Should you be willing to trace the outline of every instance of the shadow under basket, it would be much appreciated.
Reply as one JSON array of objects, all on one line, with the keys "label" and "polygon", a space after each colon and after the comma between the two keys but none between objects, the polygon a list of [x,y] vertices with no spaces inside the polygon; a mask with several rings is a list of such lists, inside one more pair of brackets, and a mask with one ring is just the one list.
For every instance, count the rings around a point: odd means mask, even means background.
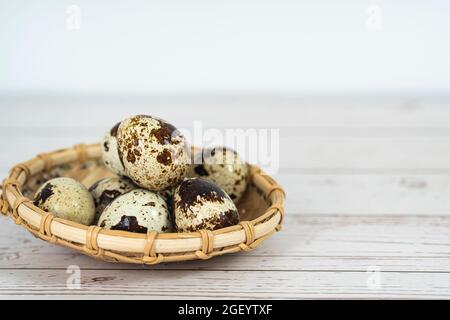
[{"label": "shadow under basket", "polygon": [[52,178],[64,176],[74,178],[89,187],[98,179],[115,176],[107,170],[100,161],[101,153],[100,144],[92,145],[78,145],[74,147],[43,154],[12,168],[8,177],[3,183],[0,205],[2,213],[11,217],[16,223],[43,240],[68,247],[95,258],[113,262],[149,264],[199,259],[207,259],[224,254],[250,250],[258,246],[275,232],[281,229],[284,212],[284,192],[281,186],[255,166],[250,167],[250,181],[247,191],[237,205],[241,219],[241,224],[213,231],[205,230],[189,233],[162,233],[152,232],[142,234],[113,230],[107,230],[97,226],[86,226],[56,217],[55,215],[44,211],[33,205],[32,197],[41,184]]}]

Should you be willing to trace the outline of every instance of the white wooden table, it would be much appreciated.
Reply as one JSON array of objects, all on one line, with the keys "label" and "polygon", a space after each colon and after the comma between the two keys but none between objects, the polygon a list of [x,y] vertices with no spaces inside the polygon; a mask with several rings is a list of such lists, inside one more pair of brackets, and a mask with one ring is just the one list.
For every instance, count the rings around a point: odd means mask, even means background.
[{"label": "white wooden table", "polygon": [[[146,113],[160,116],[183,128],[191,128],[193,120],[203,120],[206,127],[230,128],[280,128],[281,169],[275,177],[286,189],[287,196],[285,228],[252,252],[224,256],[207,261],[166,264],[151,267],[99,262],[67,249],[38,240],[8,219],[0,218],[0,298],[45,298],[49,296],[73,298],[152,298],[157,299],[202,298],[247,299],[266,298],[450,298],[450,100],[398,98],[384,99],[335,99],[215,98],[193,99],[68,99],[48,100],[0,98],[0,177],[4,177],[9,167],[38,153],[83,142],[97,142],[108,127],[116,121],[129,115]],[[67,288],[68,266],[79,266],[81,270],[81,289]]]}]

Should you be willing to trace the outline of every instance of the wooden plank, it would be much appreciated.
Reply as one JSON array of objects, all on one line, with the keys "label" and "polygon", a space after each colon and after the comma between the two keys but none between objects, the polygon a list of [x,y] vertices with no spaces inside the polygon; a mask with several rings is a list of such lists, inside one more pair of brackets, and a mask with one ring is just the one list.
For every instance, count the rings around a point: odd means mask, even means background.
[{"label": "wooden plank", "polygon": [[300,173],[292,172],[273,176],[285,189],[287,194],[286,209],[289,214],[356,214],[369,214],[373,215],[380,214],[411,215],[450,215],[450,174],[446,173],[434,174],[378,172],[370,174],[354,174],[334,172],[333,174],[311,173]]},{"label": "wooden plank", "polygon": [[429,138],[358,138],[354,137],[350,138],[311,138],[287,137],[280,140],[280,164],[282,168],[330,168],[363,169],[398,168],[409,169],[424,168],[445,169],[449,167],[450,154],[448,147],[450,141],[447,137],[433,139]]},{"label": "wooden plank", "polygon": [[[380,138],[384,137],[393,138],[427,138],[446,137],[450,136],[450,127],[423,127],[419,126],[415,127],[364,126],[352,125],[344,126],[300,124],[295,127],[282,127],[270,126],[265,129],[279,129],[280,137],[294,136],[312,138],[324,138],[328,137],[351,138],[371,138],[376,137]],[[0,135],[5,138],[39,137],[45,139],[53,137],[57,132],[60,137],[70,138],[75,136],[81,139],[88,139],[97,140],[103,136],[109,129],[110,123],[100,123],[95,127],[86,127],[81,125],[70,127],[20,127],[4,128],[0,130]],[[225,125],[214,127],[205,125],[200,128],[204,131],[211,129],[218,129],[223,135],[229,130],[235,130],[240,129],[247,130],[251,129],[262,130],[266,128],[245,126],[241,127],[225,126]],[[194,125],[192,123],[187,126],[182,128],[193,134]]]},{"label": "wooden plank", "polygon": [[128,115],[151,110],[153,114],[159,114],[190,130],[193,120],[202,119],[206,127],[256,128],[280,128],[280,166],[284,169],[336,169],[359,170],[388,169],[414,170],[419,169],[449,170],[450,154],[447,147],[450,141],[450,115],[449,100],[417,100],[409,101],[404,99],[331,101],[288,99],[224,99],[152,100],[118,101],[88,100],[38,100],[3,99],[0,123],[0,135],[3,150],[15,150],[0,153],[0,171],[7,170],[10,166],[33,156],[37,153],[68,146],[81,142],[95,142],[100,140],[106,130],[116,121]]},{"label": "wooden plank", "polygon": [[448,250],[450,243],[450,217],[423,216],[328,216],[306,215],[293,216],[288,214],[283,231],[275,235],[254,251],[224,256],[206,261],[197,261],[149,266],[107,263],[90,258],[69,249],[53,245],[35,238],[25,230],[15,225],[12,221],[4,219],[0,220],[0,270],[31,269],[47,269],[64,270],[71,265],[78,265],[82,270],[101,269],[121,270],[126,269],[175,270],[201,270],[268,271],[272,270],[285,271],[305,271],[364,272],[371,266],[376,266],[386,272],[450,272],[450,256]]},{"label": "wooden plank", "polygon": [[383,272],[377,275],[379,280],[373,282],[374,273],[369,272],[305,272],[301,271],[293,272],[267,271],[256,272],[250,271],[210,271],[206,272],[186,270],[182,271],[156,270],[152,271],[144,270],[95,270],[81,271],[81,289],[71,289],[67,287],[68,274],[63,270],[0,270],[0,298],[34,298],[38,297],[79,298],[89,299],[105,297],[124,298],[183,299],[278,299],[321,298],[450,298],[450,273],[411,273]]},{"label": "wooden plank", "polygon": [[[256,162],[264,166],[271,163],[283,169],[297,168],[304,169],[346,169],[350,170],[375,169],[435,169],[446,170],[450,169],[450,137],[422,138],[349,137],[301,137],[293,135],[280,136],[279,154],[274,153],[272,158],[265,159],[265,155],[259,156]],[[52,137],[35,136],[31,137],[14,137],[10,139],[2,139],[2,146],[7,152],[0,153],[0,171],[4,171],[16,163],[27,160],[39,153],[69,146],[82,142],[89,143],[99,141],[100,137],[91,137],[75,135],[70,137],[60,136],[56,131]],[[243,154],[245,158],[249,159],[250,155]]]},{"label": "wooden plank", "polygon": [[92,128],[107,127],[119,120],[133,114],[147,113],[160,116],[180,126],[189,128],[194,120],[203,120],[206,126],[215,127],[266,127],[295,128],[300,126],[349,127],[448,127],[450,118],[449,99],[427,99],[393,98],[384,99],[324,98],[236,97],[216,97],[202,98],[198,97],[174,98],[127,98],[121,97],[106,99],[92,97],[82,99],[74,97],[69,98],[59,97],[48,99],[44,97],[9,98],[4,96],[0,101],[0,106],[3,110],[0,120],[0,127],[5,129],[30,127],[34,128],[77,127]]}]

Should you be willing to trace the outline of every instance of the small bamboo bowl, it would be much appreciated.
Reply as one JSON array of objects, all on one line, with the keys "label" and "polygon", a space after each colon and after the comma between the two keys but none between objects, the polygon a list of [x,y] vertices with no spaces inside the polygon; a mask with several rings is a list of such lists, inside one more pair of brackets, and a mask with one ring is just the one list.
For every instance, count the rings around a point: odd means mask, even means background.
[{"label": "small bamboo bowl", "polygon": [[284,190],[272,178],[262,173],[258,167],[250,166],[250,181],[248,189],[237,205],[242,222],[238,225],[213,231],[205,230],[189,233],[163,233],[151,232],[144,234],[104,229],[97,226],[86,226],[56,217],[52,213],[48,213],[35,206],[30,198],[39,184],[44,182],[35,177],[51,177],[52,170],[66,170],[63,175],[77,179],[88,187],[99,179],[113,175],[100,163],[101,151],[99,144],[80,145],[70,148],[42,154],[26,162],[17,165],[12,168],[8,178],[4,181],[0,201],[1,212],[5,215],[9,215],[17,224],[22,226],[38,238],[74,249],[92,257],[112,262],[146,264],[150,265],[159,263],[200,259],[204,260],[224,254],[250,250],[258,246],[275,232],[281,229],[284,212]]}]

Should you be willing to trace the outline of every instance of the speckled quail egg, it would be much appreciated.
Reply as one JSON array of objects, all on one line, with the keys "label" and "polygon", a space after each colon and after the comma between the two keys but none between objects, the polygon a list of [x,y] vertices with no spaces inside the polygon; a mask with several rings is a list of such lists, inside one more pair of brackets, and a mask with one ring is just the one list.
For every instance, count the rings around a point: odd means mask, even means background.
[{"label": "speckled quail egg", "polygon": [[98,181],[91,186],[89,190],[91,193],[95,202],[96,210],[94,222],[95,223],[97,222],[104,209],[114,200],[118,197],[130,191],[138,188],[130,179],[123,177],[114,177],[112,178],[108,178],[102,179]]},{"label": "speckled quail egg", "polygon": [[52,179],[43,184],[38,190],[35,196],[34,204],[45,211],[54,213],[58,217],[86,225],[90,225],[94,219],[95,211],[95,205],[92,196],[86,187],[77,181],[71,178],[62,177]]},{"label": "speckled quail egg", "polygon": [[119,155],[118,149],[117,134],[120,125],[120,121],[107,133],[103,139],[102,146],[102,158],[105,165],[108,168],[114,173],[120,176],[126,176],[126,172],[122,161]]},{"label": "speckled quail egg", "polygon": [[235,151],[226,148],[216,147],[217,148],[205,149],[194,156],[194,164],[191,165],[188,175],[190,177],[200,177],[213,182],[221,188],[236,202],[241,198],[247,187],[249,172],[247,163],[241,159]]},{"label": "speckled quail egg", "polygon": [[140,189],[135,189],[117,198],[106,207],[99,219],[98,226],[113,230],[120,230],[141,233],[147,233],[148,231],[169,232],[172,226],[167,205],[163,198],[151,191]]},{"label": "speckled quail egg", "polygon": [[236,207],[234,203],[231,199],[222,189],[212,182],[201,178],[190,178],[184,180],[177,188],[173,196],[173,219],[177,232],[193,232],[203,229],[214,230],[234,225],[239,223],[239,215]]},{"label": "speckled quail egg", "polygon": [[139,115],[125,120],[120,124],[117,135],[119,154],[124,165],[127,176],[131,178],[135,183],[144,188],[154,191],[164,190],[179,183],[186,176],[189,165],[187,144],[185,138],[175,127],[161,119],[151,116]]}]

